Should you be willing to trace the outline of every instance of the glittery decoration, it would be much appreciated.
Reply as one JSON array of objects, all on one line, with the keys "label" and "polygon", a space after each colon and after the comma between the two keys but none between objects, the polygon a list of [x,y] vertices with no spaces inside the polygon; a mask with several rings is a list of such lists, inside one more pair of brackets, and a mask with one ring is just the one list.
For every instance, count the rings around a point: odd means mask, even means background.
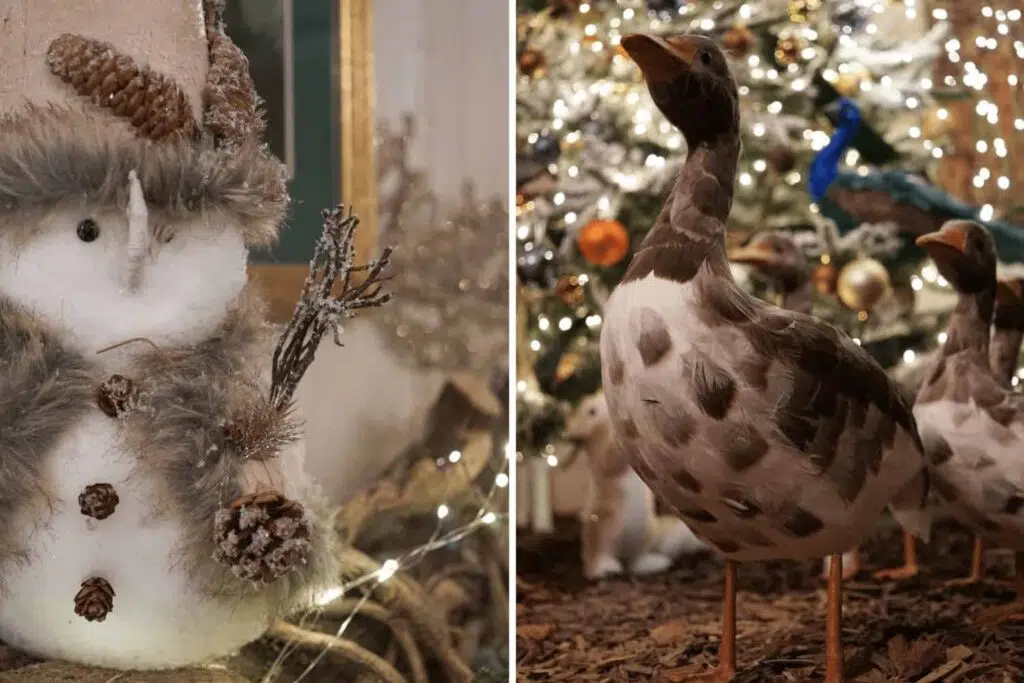
[{"label": "glittery decoration", "polygon": [[381,242],[403,245],[392,255],[394,277],[388,284],[394,298],[373,317],[383,328],[397,355],[421,367],[454,371],[468,371],[485,377],[508,362],[508,211],[502,198],[480,202],[468,186],[459,206],[442,208],[423,172],[410,166],[409,149],[413,136],[413,122],[409,117],[398,131],[387,127],[380,132],[379,161],[382,191],[381,210]]}]

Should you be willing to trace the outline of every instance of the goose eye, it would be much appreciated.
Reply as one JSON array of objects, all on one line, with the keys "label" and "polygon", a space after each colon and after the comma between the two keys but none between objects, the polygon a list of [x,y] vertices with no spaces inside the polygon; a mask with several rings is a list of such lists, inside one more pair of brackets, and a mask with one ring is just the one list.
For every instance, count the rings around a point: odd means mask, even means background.
[{"label": "goose eye", "polygon": [[80,240],[87,243],[95,241],[99,235],[99,226],[93,219],[88,218],[83,220],[78,224],[76,232]]},{"label": "goose eye", "polygon": [[706,51],[701,51],[698,56],[701,63],[706,66],[711,64],[712,58],[710,53]]}]

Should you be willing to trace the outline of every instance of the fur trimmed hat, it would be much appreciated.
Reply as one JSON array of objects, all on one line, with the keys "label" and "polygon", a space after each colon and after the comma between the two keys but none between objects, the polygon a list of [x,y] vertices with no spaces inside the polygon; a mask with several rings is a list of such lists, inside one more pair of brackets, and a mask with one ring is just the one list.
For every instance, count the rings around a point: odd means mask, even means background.
[{"label": "fur trimmed hat", "polygon": [[128,172],[136,171],[149,211],[172,218],[195,212],[224,212],[241,222],[247,244],[260,247],[275,242],[288,205],[285,168],[261,143],[265,126],[245,56],[222,31],[219,0],[137,0],[129,5],[111,0],[86,0],[73,5],[57,0],[15,1],[0,27],[0,61],[6,65],[0,79],[0,214],[46,211],[67,202],[86,202],[121,207],[128,205]]}]

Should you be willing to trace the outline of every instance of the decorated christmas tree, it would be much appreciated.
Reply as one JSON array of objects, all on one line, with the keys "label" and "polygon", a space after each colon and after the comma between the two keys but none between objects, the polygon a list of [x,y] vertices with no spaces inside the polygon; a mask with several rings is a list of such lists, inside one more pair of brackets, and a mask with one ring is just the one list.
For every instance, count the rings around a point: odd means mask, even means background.
[{"label": "decorated christmas tree", "polygon": [[1003,262],[1019,262],[1024,254],[1021,230],[1001,221],[995,206],[964,204],[935,185],[936,169],[950,144],[952,109],[985,85],[978,76],[936,79],[936,60],[956,47],[950,40],[945,11],[919,12],[913,0],[901,3],[864,0],[732,0],[713,2],[614,0],[587,2],[521,2],[518,26],[517,145],[517,270],[519,278],[518,444],[521,456],[542,456],[556,466],[558,434],[565,408],[600,388],[598,345],[603,300],[623,274],[634,249],[651,226],[686,152],[682,136],[657,112],[638,71],[618,46],[623,35],[639,32],[663,35],[698,33],[714,38],[727,49],[740,88],[743,147],[729,227],[738,280],[761,296],[824,317],[844,329],[889,368],[920,365],[920,357],[941,340],[946,315],[953,302],[949,288],[913,240],[951,218],[978,218],[994,233]]}]

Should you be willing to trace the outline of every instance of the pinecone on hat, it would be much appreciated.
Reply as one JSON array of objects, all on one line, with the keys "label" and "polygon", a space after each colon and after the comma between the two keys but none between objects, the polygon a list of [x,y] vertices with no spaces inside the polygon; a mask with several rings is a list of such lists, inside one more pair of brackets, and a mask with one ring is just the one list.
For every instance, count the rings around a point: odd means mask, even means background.
[{"label": "pinecone on hat", "polygon": [[60,35],[50,43],[45,60],[52,73],[73,87],[79,95],[89,97],[94,104],[111,109],[117,116],[126,118],[142,137],[158,140],[176,132],[195,137],[199,132],[186,94],[168,77],[136,64],[132,58],[118,51],[112,44],[70,33]]},{"label": "pinecone on hat", "polygon": [[214,531],[216,546],[213,557],[217,561],[227,565],[238,578],[259,583],[268,583],[286,574],[305,562],[310,549],[309,537],[311,529],[302,506],[275,491],[241,496],[226,507],[219,510],[215,518]]}]

